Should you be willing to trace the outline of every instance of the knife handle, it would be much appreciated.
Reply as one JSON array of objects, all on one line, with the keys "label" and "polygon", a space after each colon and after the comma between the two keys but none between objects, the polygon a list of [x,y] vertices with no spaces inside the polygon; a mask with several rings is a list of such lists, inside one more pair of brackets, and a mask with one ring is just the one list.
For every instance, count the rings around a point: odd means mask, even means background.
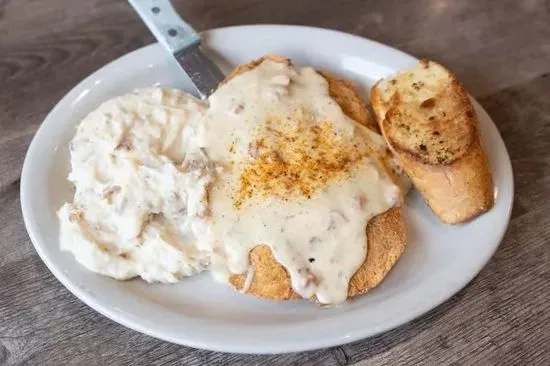
[{"label": "knife handle", "polygon": [[169,0],[128,0],[158,41],[168,50],[173,54],[175,54],[186,48],[194,45],[200,43],[200,38],[197,32],[178,15]]}]

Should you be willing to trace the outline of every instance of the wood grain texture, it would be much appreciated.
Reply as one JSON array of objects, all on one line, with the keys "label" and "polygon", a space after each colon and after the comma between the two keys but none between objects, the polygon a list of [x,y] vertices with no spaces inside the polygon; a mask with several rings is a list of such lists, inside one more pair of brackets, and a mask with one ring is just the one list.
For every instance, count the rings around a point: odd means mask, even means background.
[{"label": "wood grain texture", "polygon": [[515,174],[516,200],[508,233],[494,257],[475,280],[458,294],[426,315],[404,326],[376,337],[335,348],[296,354],[265,356],[234,355],[197,350],[166,343],[124,328],[99,315],[75,298],[50,274],[33,249],[22,222],[19,204],[19,184],[21,165],[29,142],[45,115],[62,96],[79,81],[101,66],[127,52],[152,42],[152,38],[124,0],[52,1],[0,0],[0,365],[51,365],[74,364],[84,365],[169,364],[204,365],[344,365],[417,364],[550,365],[550,160],[550,0],[462,1],[440,0],[419,0],[414,2],[345,0],[339,1],[185,0],[176,2],[176,7],[199,30],[236,24],[267,23],[305,24],[342,30],[386,43],[418,56],[426,56],[442,62],[455,72],[495,120],[511,155]]}]

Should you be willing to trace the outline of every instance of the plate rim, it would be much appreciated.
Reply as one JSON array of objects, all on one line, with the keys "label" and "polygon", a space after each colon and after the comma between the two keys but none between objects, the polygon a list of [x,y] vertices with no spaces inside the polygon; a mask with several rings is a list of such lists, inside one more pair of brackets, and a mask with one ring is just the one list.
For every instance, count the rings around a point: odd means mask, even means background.
[{"label": "plate rim", "polygon": [[[469,284],[483,269],[491,259],[498,248],[507,230],[511,216],[514,199],[514,175],[508,151],[504,143],[506,169],[510,172],[511,195],[507,207],[506,219],[502,231],[498,237],[498,243],[492,250],[478,270],[462,276],[453,287],[453,290],[435,300],[431,297],[427,305],[421,311],[411,312],[408,316],[397,317],[393,320],[377,326],[372,326],[368,329],[356,330],[342,335],[338,334],[323,339],[303,340],[293,345],[287,342],[285,347],[277,346],[265,346],[261,349],[235,342],[231,343],[210,343],[203,340],[197,341],[188,337],[175,337],[167,336],[161,332],[149,328],[120,313],[115,312],[105,307],[99,298],[91,295],[71,280],[46,254],[38,237],[39,228],[26,195],[31,188],[32,183],[28,179],[32,156],[36,155],[37,143],[47,126],[44,122],[50,119],[58,110],[64,100],[68,100],[76,95],[77,90],[94,78],[106,68],[126,58],[130,58],[146,49],[158,47],[158,43],[154,43],[139,48],[123,55],[100,67],[71,88],[56,104],[48,113],[35,133],[26,153],[21,174],[20,202],[25,226],[34,248],[51,273],[74,295],[85,304],[109,319],[126,327],[147,335],[169,342],[196,348],[222,352],[255,353],[269,354],[305,351],[340,345],[371,337],[406,324],[443,304]],[[309,26],[268,24],[253,24],[215,28],[200,33],[204,35],[236,29],[241,30],[258,29],[275,31],[282,28],[288,28],[312,32],[326,32],[335,34],[341,37],[354,38],[390,52],[418,60],[413,56],[395,48],[367,38],[337,30]],[[501,141],[504,142],[496,125],[481,105],[474,99],[474,105],[485,113],[495,128]]]}]

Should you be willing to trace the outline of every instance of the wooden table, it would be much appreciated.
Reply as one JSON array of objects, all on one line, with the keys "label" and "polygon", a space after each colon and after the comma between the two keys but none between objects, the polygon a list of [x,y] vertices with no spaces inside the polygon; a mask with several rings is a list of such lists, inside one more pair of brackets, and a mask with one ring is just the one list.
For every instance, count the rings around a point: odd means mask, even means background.
[{"label": "wooden table", "polygon": [[200,30],[237,24],[264,23],[304,24],[342,30],[386,43],[418,56],[426,56],[442,62],[455,71],[494,119],[509,149],[515,174],[516,194],[512,220],[504,240],[494,257],[472,283],[444,304],[409,324],[373,338],[334,348],[296,354],[266,356],[232,355],[192,349],[160,341],[125,328],[101,316],[74,297],[50,273],[34,251],[22,222],[19,199],[20,169],[30,140],[46,114],[63,95],[88,74],[117,57],[152,42],[152,37],[124,0],[51,0],[47,1],[3,0],[0,4],[0,364],[77,365],[166,364],[295,365],[466,364],[493,365],[515,364],[550,365],[550,76],[550,2],[546,0],[463,1],[459,0],[375,1],[347,0],[338,1],[186,0],[177,2],[177,9]]}]

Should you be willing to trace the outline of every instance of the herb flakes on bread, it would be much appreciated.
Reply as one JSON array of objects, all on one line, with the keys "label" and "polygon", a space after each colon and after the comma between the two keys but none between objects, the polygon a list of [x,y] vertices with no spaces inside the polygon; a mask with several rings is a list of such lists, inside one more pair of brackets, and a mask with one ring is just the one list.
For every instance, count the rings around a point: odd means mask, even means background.
[{"label": "herb flakes on bread", "polygon": [[435,214],[445,223],[454,224],[465,222],[489,210],[493,205],[493,183],[486,156],[480,141],[478,130],[478,118],[466,91],[455,75],[438,63],[423,59],[414,67],[401,72],[389,79],[380,80],[371,90],[371,102],[380,128],[390,148],[400,163]]}]

